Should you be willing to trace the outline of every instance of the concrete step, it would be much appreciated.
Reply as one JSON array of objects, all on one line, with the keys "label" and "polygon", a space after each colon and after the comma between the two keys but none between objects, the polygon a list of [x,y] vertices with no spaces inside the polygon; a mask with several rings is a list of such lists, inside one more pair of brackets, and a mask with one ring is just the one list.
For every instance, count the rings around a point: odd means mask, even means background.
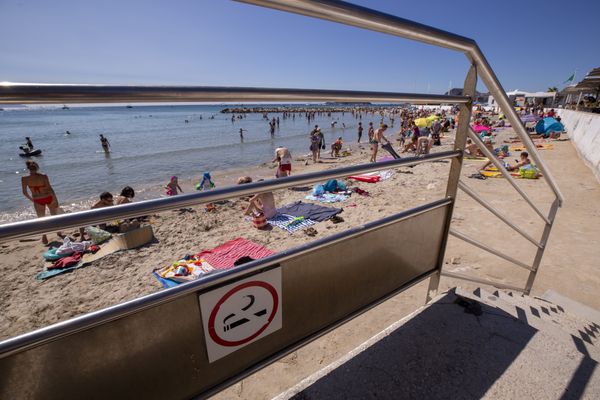
[{"label": "concrete step", "polygon": [[563,309],[568,311],[569,313],[591,322],[598,328],[600,328],[600,311],[594,309],[586,305],[576,301],[550,289],[545,292],[541,297],[541,299],[560,305]]},{"label": "concrete step", "polygon": [[553,334],[556,329],[560,329],[569,335],[590,345],[594,345],[600,341],[600,329],[593,324],[575,315],[565,312],[563,307],[554,304],[545,300],[519,294],[510,293],[499,290],[491,293],[481,288],[479,288],[472,292],[457,288],[456,294],[479,301],[484,301],[488,304],[492,304],[525,323],[537,329],[545,329],[549,334]]},{"label": "concrete step", "polygon": [[586,342],[580,335],[581,325],[590,323],[561,310],[556,304],[513,293],[500,292],[496,294],[480,289],[476,293],[455,289],[440,296],[423,308],[392,325],[337,361],[324,368],[278,396],[277,400],[290,399],[363,399],[367,398],[390,399],[415,398],[437,399],[456,398],[474,399],[478,398],[593,399],[600,398],[600,345],[595,345],[595,337]]}]

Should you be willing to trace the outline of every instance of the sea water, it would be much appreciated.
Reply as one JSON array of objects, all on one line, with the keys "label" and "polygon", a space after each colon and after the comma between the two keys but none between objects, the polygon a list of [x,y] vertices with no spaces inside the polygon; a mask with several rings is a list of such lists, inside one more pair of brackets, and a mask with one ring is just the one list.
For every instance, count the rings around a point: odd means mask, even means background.
[{"label": "sea water", "polygon": [[[42,156],[29,158],[38,162],[41,172],[48,176],[60,202],[68,211],[86,208],[105,190],[117,195],[124,186],[132,186],[142,199],[145,188],[167,183],[172,175],[178,175],[181,180],[200,179],[203,172],[254,166],[272,161],[276,147],[283,146],[290,148],[294,157],[309,154],[309,132],[316,123],[320,126],[326,138],[327,147],[340,136],[346,141],[356,141],[358,120],[349,112],[318,115],[309,123],[302,113],[284,120],[282,113],[269,113],[268,118],[279,117],[280,123],[274,134],[270,134],[268,123],[260,113],[248,113],[245,118],[231,120],[232,114],[219,113],[227,105],[154,105],[126,107],[122,105],[97,107],[35,107],[7,109],[0,111],[0,223],[34,217],[32,203],[22,195],[21,177],[26,174],[25,159],[17,154],[27,135],[31,138],[36,149],[42,149]],[[103,153],[98,134],[104,134],[111,143],[110,154]],[[362,114],[365,140],[368,121],[379,122],[379,116]],[[242,142],[239,133],[240,128],[245,129]],[[331,121],[337,121],[337,127],[331,127]]]}]

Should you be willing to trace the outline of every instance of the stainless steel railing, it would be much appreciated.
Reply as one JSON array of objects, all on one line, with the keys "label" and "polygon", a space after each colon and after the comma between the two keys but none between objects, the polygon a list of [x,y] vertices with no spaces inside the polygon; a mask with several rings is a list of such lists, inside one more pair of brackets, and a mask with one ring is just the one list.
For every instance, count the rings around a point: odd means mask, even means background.
[{"label": "stainless steel railing", "polygon": [[328,170],[236,186],[231,186],[210,191],[185,194],[166,198],[150,200],[103,208],[24,221],[0,225],[0,242],[63,229],[78,227],[105,222],[111,220],[137,217],[153,213],[179,209],[185,207],[242,196],[288,188],[323,181],[330,179],[371,172],[393,167],[410,166],[422,163],[458,157],[463,153],[459,151],[446,151],[419,157],[411,157],[375,163],[352,166],[332,170]]},{"label": "stainless steel railing", "polygon": [[337,102],[384,102],[426,104],[463,104],[471,100],[465,96],[451,96],[431,94],[399,93],[362,91],[306,89],[276,88],[229,87],[175,86],[131,86],[56,84],[38,84],[6,83],[0,85],[0,104],[37,104],[137,102],[260,102],[328,101]]},{"label": "stainless steel railing", "polygon": [[242,2],[313,17],[380,32],[462,52],[466,55],[470,62],[476,65],[478,74],[514,128],[545,177],[547,182],[562,204],[563,196],[551,173],[537,151],[499,81],[487,60],[474,40],[422,24],[345,2],[334,0],[235,0]]}]

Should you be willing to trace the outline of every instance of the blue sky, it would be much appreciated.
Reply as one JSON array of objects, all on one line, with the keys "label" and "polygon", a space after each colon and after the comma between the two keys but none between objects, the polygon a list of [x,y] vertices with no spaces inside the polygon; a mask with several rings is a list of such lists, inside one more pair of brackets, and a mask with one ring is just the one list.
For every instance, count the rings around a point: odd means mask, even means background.
[{"label": "blue sky", "polygon": [[[462,86],[468,63],[462,54],[378,33],[225,0],[90,1],[86,0],[0,0],[0,81],[66,83],[175,84],[222,86],[252,86],[371,90],[441,93],[447,89],[451,80],[453,86]],[[355,0],[356,3],[476,39],[506,89],[543,90],[550,86],[559,86],[576,68],[579,77],[600,64],[600,43],[597,38],[600,1],[588,0],[465,1],[459,0],[402,1],[398,0]]]}]

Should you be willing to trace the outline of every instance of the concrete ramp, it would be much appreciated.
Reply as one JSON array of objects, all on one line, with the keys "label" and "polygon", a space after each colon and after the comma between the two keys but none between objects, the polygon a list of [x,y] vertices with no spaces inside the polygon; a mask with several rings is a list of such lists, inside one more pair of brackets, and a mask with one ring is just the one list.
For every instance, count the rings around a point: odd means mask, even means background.
[{"label": "concrete ramp", "polygon": [[437,298],[429,304],[383,331],[336,362],[328,366],[277,397],[283,399],[474,399],[482,398],[589,399],[600,399],[600,373],[598,367],[599,356],[600,325],[570,313],[561,305],[541,299],[504,292],[487,292],[481,288],[471,292],[454,289]]}]

